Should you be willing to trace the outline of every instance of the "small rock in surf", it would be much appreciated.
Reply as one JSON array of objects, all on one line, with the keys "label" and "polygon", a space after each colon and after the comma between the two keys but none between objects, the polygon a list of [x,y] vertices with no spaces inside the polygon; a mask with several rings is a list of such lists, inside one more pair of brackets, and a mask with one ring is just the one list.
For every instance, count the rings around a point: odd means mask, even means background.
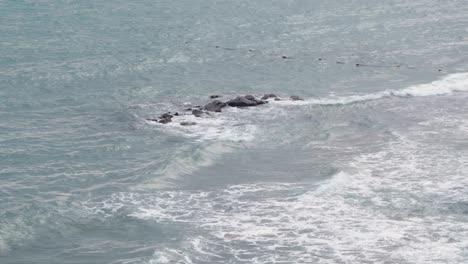
[{"label": "small rock in surf", "polygon": [[225,107],[226,105],[227,104],[218,100],[215,100],[205,105],[204,108],[205,110],[213,112],[221,112],[221,109]]},{"label": "small rock in surf", "polygon": [[274,94],[266,94],[260,99],[262,100],[266,100],[272,98],[276,98],[278,97]]},{"label": "small rock in surf", "polygon": [[290,99],[293,101],[303,101],[303,99],[298,96],[294,95],[290,96]]},{"label": "small rock in surf", "polygon": [[198,109],[194,109],[193,111],[192,109],[192,115],[196,116],[197,117],[201,117],[203,113],[203,111]]},{"label": "small rock in surf", "polygon": [[192,126],[198,124],[195,122],[180,122],[180,125],[185,126]]}]

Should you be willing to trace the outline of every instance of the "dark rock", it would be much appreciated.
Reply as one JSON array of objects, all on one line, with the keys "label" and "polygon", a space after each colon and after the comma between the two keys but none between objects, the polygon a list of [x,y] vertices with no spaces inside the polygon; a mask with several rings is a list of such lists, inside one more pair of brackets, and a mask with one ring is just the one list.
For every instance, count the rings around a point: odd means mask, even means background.
[{"label": "dark rock", "polygon": [[160,119],[170,119],[174,116],[172,115],[168,112],[169,113],[165,113],[159,116]]},{"label": "dark rock", "polygon": [[221,112],[221,109],[225,107],[226,105],[227,104],[218,100],[215,100],[205,105],[204,108],[205,110],[213,112]]},{"label": "dark rock", "polygon": [[192,108],[185,108],[187,109],[183,109],[186,111],[192,111]]},{"label": "dark rock", "polygon": [[276,101],[280,101],[282,99],[278,98],[273,99]]},{"label": "dark rock", "polygon": [[262,100],[266,100],[270,98],[276,98],[278,97],[274,94],[266,94],[260,99]]},{"label": "dark rock", "polygon": [[180,125],[185,126],[192,126],[198,124],[195,122],[180,122]]},{"label": "dark rock", "polygon": [[203,113],[203,111],[198,109],[194,109],[193,111],[192,109],[192,115],[196,116],[197,117],[201,117]]},{"label": "dark rock", "polygon": [[229,106],[234,107],[248,107],[260,105],[265,103],[266,102],[257,99],[251,95],[248,95],[244,96],[239,96],[234,99],[230,100],[227,102],[225,103]]},{"label": "dark rock", "polygon": [[159,120],[155,119],[146,119],[147,121],[151,121],[156,122]]},{"label": "dark rock", "polygon": [[294,101],[303,101],[303,99],[298,96],[294,95],[290,96],[290,99]]},{"label": "dark rock", "polygon": [[174,116],[179,116],[179,114],[180,113],[176,112],[175,111]]},{"label": "dark rock", "polygon": [[158,122],[164,124],[166,124],[172,122],[172,119],[174,115],[173,116],[170,112],[166,112],[168,113],[165,113],[159,116],[159,118]]},{"label": "dark rock", "polygon": [[170,118],[165,118],[161,119],[157,122],[164,124],[166,124],[172,122],[172,119]]},{"label": "dark rock", "polygon": [[252,101],[256,101],[257,99],[252,95],[245,95],[244,98],[245,98]]},{"label": "dark rock", "polygon": [[220,95],[212,95],[208,97],[211,99],[213,99],[221,97]]}]

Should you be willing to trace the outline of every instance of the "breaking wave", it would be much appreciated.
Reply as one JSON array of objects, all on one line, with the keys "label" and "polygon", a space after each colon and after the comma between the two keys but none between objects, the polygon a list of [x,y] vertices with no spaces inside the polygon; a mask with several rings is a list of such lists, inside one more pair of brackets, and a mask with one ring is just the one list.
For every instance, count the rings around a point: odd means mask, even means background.
[{"label": "breaking wave", "polygon": [[381,151],[357,156],[330,180],[317,183],[263,183],[234,185],[218,190],[196,191],[183,190],[154,193],[117,193],[108,198],[88,201],[83,205],[95,213],[110,217],[117,211],[127,212],[128,216],[164,224],[182,223],[190,230],[179,244],[158,247],[149,263],[360,263],[364,262],[425,263],[462,263],[468,260],[464,252],[467,247],[468,226],[466,219],[468,205],[467,158],[451,149],[437,144],[430,145],[395,133],[394,138]]},{"label": "breaking wave", "polygon": [[454,73],[446,76],[439,80],[437,80],[427,84],[421,84],[412,86],[398,90],[387,90],[375,93],[361,95],[341,96],[332,96],[324,98],[313,98],[302,101],[275,101],[274,104],[287,105],[344,105],[358,102],[381,99],[388,97],[413,97],[441,95],[447,95],[458,92],[468,91],[468,73]]}]

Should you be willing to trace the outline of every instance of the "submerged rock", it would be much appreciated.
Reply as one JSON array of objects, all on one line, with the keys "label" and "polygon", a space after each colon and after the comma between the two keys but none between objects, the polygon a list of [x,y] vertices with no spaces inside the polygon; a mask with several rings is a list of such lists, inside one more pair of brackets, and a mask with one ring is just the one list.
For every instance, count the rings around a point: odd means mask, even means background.
[{"label": "submerged rock", "polygon": [[171,112],[166,112],[168,113],[165,113],[159,116],[160,119],[170,119],[174,116],[173,115],[169,113]]},{"label": "submerged rock", "polygon": [[247,95],[245,96],[239,96],[234,99],[230,100],[227,102],[225,103],[229,106],[234,107],[250,107],[259,105],[267,103],[264,101],[262,101],[255,98],[255,97],[251,95]]},{"label": "submerged rock", "polygon": [[180,125],[185,126],[192,126],[198,124],[195,122],[180,122]]},{"label": "submerged rock", "polygon": [[192,109],[192,115],[196,116],[197,117],[201,117],[203,115],[203,111],[198,109],[194,109],[193,111]]},{"label": "submerged rock", "polygon": [[163,118],[165,119],[161,119],[157,122],[164,124],[166,124],[172,122],[172,119],[170,118]]},{"label": "submerged rock", "polygon": [[226,105],[227,104],[218,100],[215,100],[205,105],[204,108],[205,110],[213,112],[221,112],[221,109],[225,107]]},{"label": "submerged rock", "polygon": [[[172,122],[172,118],[175,116],[173,115],[169,112],[168,112],[166,113],[165,113],[159,116],[159,118],[158,122],[164,124],[166,124]],[[176,113],[177,115],[179,114],[177,113]],[[154,121],[156,121],[155,119]]]},{"label": "submerged rock", "polygon": [[274,94],[266,94],[260,99],[262,100],[266,100],[271,98],[275,98],[276,100],[277,96]]},{"label": "submerged rock", "polygon": [[210,95],[209,98],[212,99],[218,98],[222,96],[218,95]]},{"label": "submerged rock", "polygon": [[294,95],[290,96],[290,99],[293,101],[303,101],[303,99],[298,96]]}]

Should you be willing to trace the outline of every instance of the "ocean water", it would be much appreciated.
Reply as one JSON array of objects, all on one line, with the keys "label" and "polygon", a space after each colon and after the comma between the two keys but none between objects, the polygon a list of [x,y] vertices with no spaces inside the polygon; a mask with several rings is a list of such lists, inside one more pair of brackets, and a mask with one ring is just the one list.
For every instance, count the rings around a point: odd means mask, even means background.
[{"label": "ocean water", "polygon": [[[81,0],[0,0],[0,264],[48,263],[112,264],[311,263],[419,263],[468,263],[468,5],[464,0],[440,1],[433,0],[389,1],[360,0],[342,1],[268,0],[247,1]],[[284,99],[249,109],[226,108],[221,112],[198,118],[184,113],[184,108],[209,102],[209,95],[219,94],[222,100],[245,94],[261,95],[272,92]],[[169,110],[182,113],[167,125],[147,121]],[[196,121],[196,126],[179,126],[181,121]],[[304,101],[288,101],[290,95],[299,95]]]}]

